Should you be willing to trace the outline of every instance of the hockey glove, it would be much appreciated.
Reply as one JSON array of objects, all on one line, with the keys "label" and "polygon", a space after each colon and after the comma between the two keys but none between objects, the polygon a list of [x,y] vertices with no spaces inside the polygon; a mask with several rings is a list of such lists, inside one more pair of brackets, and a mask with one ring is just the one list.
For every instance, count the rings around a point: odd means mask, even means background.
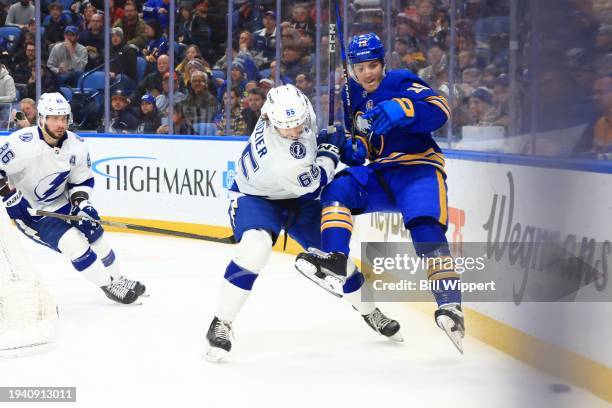
[{"label": "hockey glove", "polygon": [[102,232],[102,228],[99,222],[100,220],[98,213],[93,206],[88,200],[83,200],[71,209],[71,215],[81,217],[82,219],[78,221],[71,221],[72,225],[87,236],[93,236]]},{"label": "hockey glove", "polygon": [[361,118],[371,121],[371,130],[374,134],[383,135],[393,128],[400,126],[406,126],[415,121],[415,115],[413,103],[407,98],[396,98],[392,100],[382,102],[372,109],[368,110]]},{"label": "hockey glove", "polygon": [[334,163],[336,166],[340,158],[340,151],[344,137],[344,132],[340,127],[336,127],[334,133],[328,133],[326,129],[320,131],[317,140],[318,148],[317,157],[322,157],[320,156],[329,157]]},{"label": "hockey glove", "polygon": [[41,218],[39,217],[33,217],[28,210],[32,208],[26,198],[24,198],[20,190],[16,190],[12,192],[12,193],[5,197],[3,197],[3,201],[7,212],[10,218],[14,220],[20,220],[27,224],[29,224]]},{"label": "hockey glove", "polygon": [[367,153],[367,149],[362,140],[357,138],[355,141],[355,148],[353,148],[352,141],[353,139],[349,138],[345,140],[344,145],[342,149],[341,160],[344,163],[348,166],[356,166],[363,165],[366,159]]}]

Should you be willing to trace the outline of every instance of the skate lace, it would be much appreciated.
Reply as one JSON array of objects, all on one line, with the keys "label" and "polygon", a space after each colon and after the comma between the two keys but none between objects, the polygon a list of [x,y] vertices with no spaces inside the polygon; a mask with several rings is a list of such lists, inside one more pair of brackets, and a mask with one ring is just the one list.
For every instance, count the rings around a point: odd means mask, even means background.
[{"label": "skate lace", "polygon": [[373,326],[377,328],[377,330],[379,330],[383,328],[392,321],[390,320],[392,319],[387,318],[384,314],[377,309],[368,316],[369,319]]},{"label": "skate lace", "polygon": [[219,321],[215,326],[214,330],[215,336],[224,339],[229,340],[231,336],[231,323],[230,323],[226,321]]},{"label": "skate lace", "polygon": [[125,283],[125,278],[121,278],[115,282],[111,283],[108,287],[108,291],[114,295],[123,300],[130,289]]},{"label": "skate lace", "polygon": [[119,281],[123,283],[121,284],[126,287],[128,290],[133,289],[134,289],[137,283],[137,281],[126,279],[128,278],[122,277],[121,277]]}]

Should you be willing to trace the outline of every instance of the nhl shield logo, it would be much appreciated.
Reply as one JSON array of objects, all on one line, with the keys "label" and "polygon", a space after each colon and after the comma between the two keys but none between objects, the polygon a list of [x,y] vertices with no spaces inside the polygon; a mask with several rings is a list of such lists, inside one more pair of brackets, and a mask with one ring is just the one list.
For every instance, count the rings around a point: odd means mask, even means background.
[{"label": "nhl shield logo", "polygon": [[290,154],[296,159],[301,159],[305,157],[306,155],[306,149],[304,145],[299,142],[295,142],[291,144],[290,149]]}]

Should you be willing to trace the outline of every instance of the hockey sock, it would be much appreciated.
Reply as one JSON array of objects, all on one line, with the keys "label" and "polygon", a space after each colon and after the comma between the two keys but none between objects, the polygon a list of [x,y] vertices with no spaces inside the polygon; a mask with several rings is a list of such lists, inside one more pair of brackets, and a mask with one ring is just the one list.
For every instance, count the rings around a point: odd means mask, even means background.
[{"label": "hockey sock", "polygon": [[233,322],[244,304],[250,293],[258,274],[252,272],[241,267],[232,260],[226,269],[218,300],[216,316],[220,319]]},{"label": "hockey sock", "polygon": [[426,217],[416,219],[410,223],[409,228],[416,252],[420,257],[424,258],[427,269],[427,276],[429,281],[435,281],[432,291],[438,305],[450,303],[461,303],[461,292],[457,285],[453,288],[446,288],[446,284],[452,284],[459,280],[459,274],[455,271],[454,262],[444,232],[443,226],[432,218]]},{"label": "hockey sock", "polygon": [[363,275],[358,269],[353,274],[348,277],[343,287],[344,297],[360,314],[367,315],[375,310],[376,306],[371,300],[372,299],[372,295],[366,283]]},{"label": "hockey sock", "polygon": [[322,250],[326,252],[340,252],[346,255],[349,253],[349,245],[351,237],[353,225],[352,215],[349,209],[343,205],[337,202],[323,204],[321,224],[321,236]]},{"label": "hockey sock", "polygon": [[84,277],[98,287],[105,286],[110,284],[110,278],[108,273],[98,261],[97,263],[97,255],[89,248],[83,255],[73,260],[72,263],[76,270],[80,272]]},{"label": "hockey sock", "polygon": [[119,279],[121,275],[119,268],[119,264],[117,260],[114,252],[103,237],[101,237],[97,240],[91,244],[92,249],[98,256],[98,257],[104,266],[108,271],[113,279]]}]

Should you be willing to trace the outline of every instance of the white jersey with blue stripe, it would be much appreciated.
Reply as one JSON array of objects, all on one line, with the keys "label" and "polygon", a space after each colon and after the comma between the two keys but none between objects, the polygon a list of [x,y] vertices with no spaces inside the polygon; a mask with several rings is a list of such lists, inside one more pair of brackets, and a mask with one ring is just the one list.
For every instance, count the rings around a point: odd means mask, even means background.
[{"label": "white jersey with blue stripe", "polygon": [[238,161],[238,167],[235,183],[231,190],[245,194],[259,196],[273,200],[290,199],[302,197],[309,194],[315,198],[323,187],[332,179],[335,166],[334,162],[329,157],[317,156],[317,129],[314,113],[311,108],[310,118],[305,124],[304,131],[298,140],[283,138],[279,133],[268,121],[261,118],[251,136],[247,145]]},{"label": "white jersey with blue stripe", "polygon": [[54,211],[65,206],[69,203],[69,196],[77,191],[84,191],[90,194],[94,183],[89,152],[85,141],[73,132],[67,131],[63,140],[55,147],[50,146],[43,138],[41,130],[36,125],[18,130],[6,138],[0,138],[0,177],[7,178],[11,186],[20,190],[33,208],[48,211]]}]

